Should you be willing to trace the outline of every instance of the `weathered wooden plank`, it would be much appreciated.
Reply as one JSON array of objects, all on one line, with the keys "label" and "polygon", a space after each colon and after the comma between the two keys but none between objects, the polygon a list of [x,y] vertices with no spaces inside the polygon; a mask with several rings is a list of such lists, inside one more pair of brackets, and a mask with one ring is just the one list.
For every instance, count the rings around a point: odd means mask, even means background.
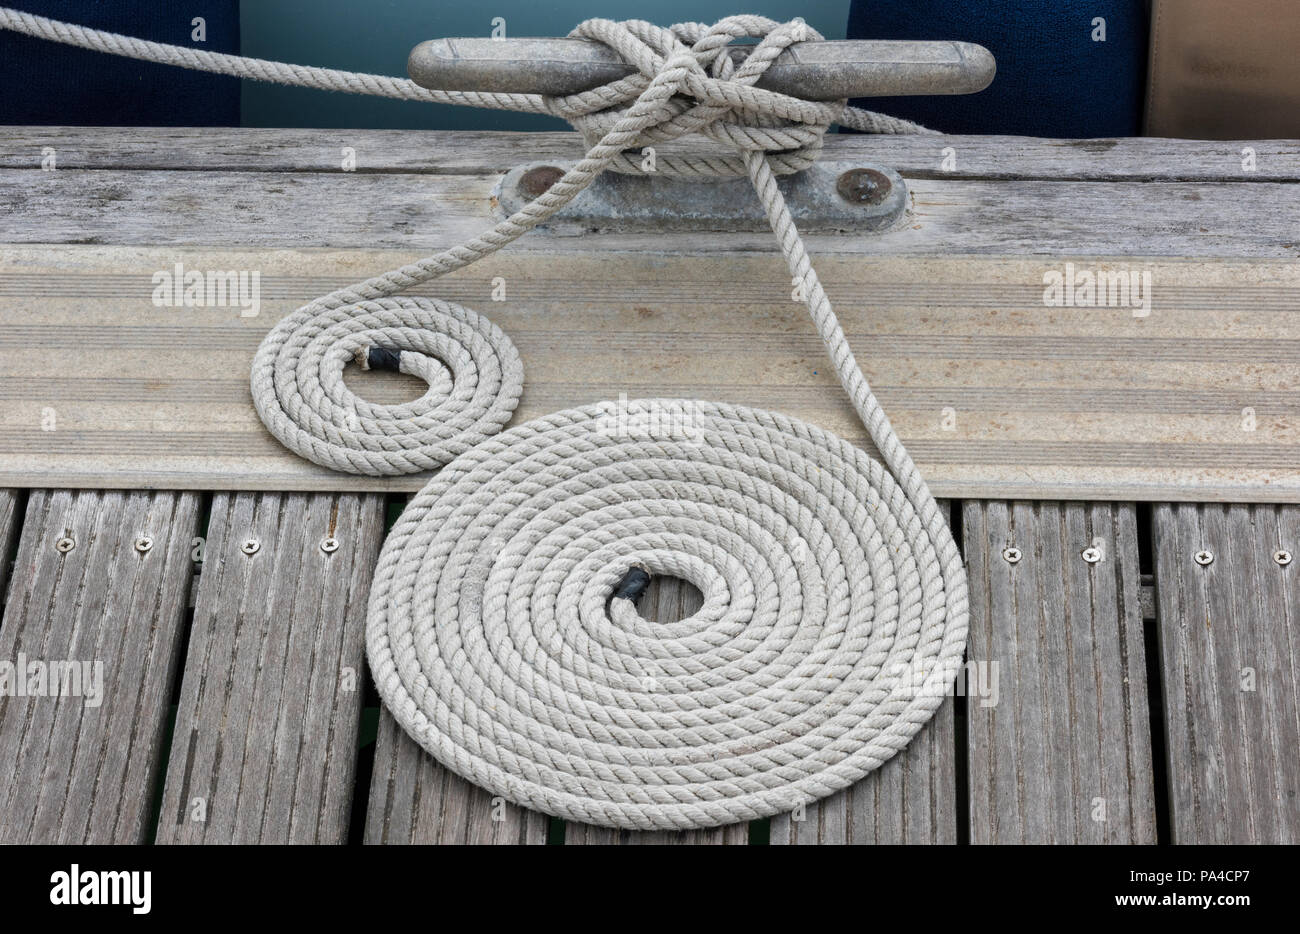
[{"label": "weathered wooden plank", "polygon": [[774,816],[770,824],[771,845],[816,844],[952,844],[957,842],[954,718],[954,700],[948,697],[931,720],[898,755],[858,783],[822,801],[807,804],[799,820],[788,814]]},{"label": "weathered wooden plank", "polygon": [[[485,171],[507,171],[526,149],[530,161],[575,160],[583,154],[581,138],[570,132],[498,132],[361,130],[268,129],[184,128],[112,128],[4,127],[0,129],[0,168],[39,170],[53,148],[57,166],[64,169],[280,172],[343,172],[343,146],[353,149],[356,173],[472,174]],[[873,136],[833,133],[826,139],[825,158],[839,160],[859,158],[888,164],[907,176],[939,175],[954,178],[1021,179],[1220,181],[1274,181],[1300,179],[1300,146],[1289,140],[1211,141],[1142,138],[1067,140],[996,136]],[[1254,150],[1255,169],[1243,166],[1247,146]]]},{"label": "weathered wooden plank", "polygon": [[[1300,705],[1297,701],[1297,674],[1300,670],[1300,584],[1300,506],[1161,505],[1153,510],[1156,592],[1168,759],[1171,831],[1174,843],[1300,843]],[[1290,563],[1279,563],[1277,551],[1290,553]]]},{"label": "weathered wooden plank", "polygon": [[366,844],[422,844],[533,845],[546,843],[550,820],[545,815],[521,808],[470,783],[440,765],[410,738],[385,709],[381,713],[365,832]]},{"label": "weathered wooden plank", "polygon": [[[933,719],[916,734],[906,748],[860,782],[824,800],[806,804],[801,812],[778,815],[771,818],[769,842],[773,845],[955,844],[958,840],[956,763],[957,759],[953,697],[948,697],[936,712]],[[945,517],[949,517],[950,503],[940,502]],[[954,692],[966,690],[964,681],[954,687]]]},{"label": "weathered wooden plank", "polygon": [[[0,169],[0,243],[245,247],[251,244],[283,248],[358,246],[423,250],[454,245],[482,232],[492,224],[492,192],[500,174],[418,174],[116,170],[104,171]],[[805,239],[812,255],[988,255],[1009,254],[1295,258],[1300,251],[1293,220],[1300,214],[1300,188],[1289,182],[1074,181],[961,179],[935,176],[909,179],[910,210],[905,220],[886,232],[854,235],[809,234]],[[779,248],[768,230],[743,233],[602,233],[581,238],[580,248],[596,253],[671,250],[695,255],[745,250],[775,254]],[[574,237],[536,231],[510,247],[519,253],[574,249]]]},{"label": "weathered wooden plank", "polygon": [[[0,630],[0,660],[17,668],[20,659],[49,666],[62,662],[83,663],[65,696],[15,696],[14,684],[0,692],[0,760],[6,764],[0,783],[0,843],[143,843],[148,829],[193,565],[191,557],[200,503],[193,493],[33,491],[29,495],[12,588]],[[61,538],[72,542],[71,550],[59,551]]]},{"label": "weathered wooden plank", "polygon": [[[1140,598],[1140,576],[1134,507],[1130,504],[964,503],[963,528],[971,591],[971,632],[967,659],[989,668],[985,683],[998,685],[997,691],[968,701],[970,836],[972,843],[1154,843],[1157,834]],[[1090,564],[1082,555],[1087,548],[1098,548],[1101,560]],[[1002,552],[1008,547],[1020,550],[1018,562],[1007,561]]]},{"label": "weathered wooden plank", "polygon": [[[743,845],[748,843],[748,824],[736,824],[723,827],[686,831],[639,831],[621,830],[572,822],[565,825],[565,845],[715,845],[720,844]],[[684,619],[695,613],[703,604],[703,596],[694,586],[673,578],[654,577],[638,603],[638,611],[645,619],[660,622],[673,622]]]},{"label": "weathered wooden plank", "polygon": [[0,614],[2,612],[11,570],[10,558],[21,527],[21,522],[24,499],[22,491],[11,489],[0,489]]},{"label": "weathered wooden plank", "polygon": [[[1062,265],[1042,258],[882,258],[825,256],[817,262],[849,339],[888,412],[936,493],[944,496],[1286,500],[1300,498],[1300,441],[1288,427],[1300,414],[1293,374],[1300,357],[1300,263],[1161,260],[1130,265],[1152,275],[1154,301],[1146,318],[1122,308],[1046,307],[1042,278]],[[61,486],[145,485],[156,488],[416,489],[424,480],[348,477],[307,463],[284,449],[260,425],[247,394],[248,364],[270,321],[329,289],[410,260],[414,254],[173,251],[55,247],[11,252],[0,282],[0,476],[4,485],[57,482]],[[415,291],[461,302],[489,314],[514,339],[526,363],[526,388],[515,422],[605,398],[673,395],[713,399],[788,412],[866,445],[863,429],[825,363],[825,351],[801,308],[790,301],[786,269],[775,257],[553,254],[545,258],[508,252]],[[236,308],[166,308],[153,305],[151,275],[178,262],[190,269],[255,269],[263,274],[258,317],[243,318]],[[378,402],[412,398],[413,380],[398,386],[355,385]],[[489,299],[497,276],[506,281],[506,302]]]},{"label": "weathered wooden plank", "polygon": [[[219,494],[215,494],[157,835],[160,843],[294,842],[339,843],[347,838],[362,697],[364,609],[384,527],[384,497],[372,495]],[[338,547],[327,553],[329,539]]]}]

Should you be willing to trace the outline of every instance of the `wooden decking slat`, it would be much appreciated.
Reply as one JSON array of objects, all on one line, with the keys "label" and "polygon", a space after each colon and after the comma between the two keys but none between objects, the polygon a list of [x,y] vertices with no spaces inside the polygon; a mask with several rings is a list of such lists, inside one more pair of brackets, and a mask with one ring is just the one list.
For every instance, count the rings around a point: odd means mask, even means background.
[{"label": "wooden decking slat", "polygon": [[9,558],[21,527],[21,518],[22,491],[10,489],[0,489],[0,613],[2,609],[11,570]]},{"label": "wooden decking slat", "polygon": [[[366,600],[384,528],[384,498],[374,495],[221,494],[215,496],[157,837],[163,843],[286,842],[344,842],[348,829],[364,674],[363,643]],[[328,536],[337,539],[339,549],[327,555],[319,545]],[[253,555],[242,553],[241,544],[255,538],[261,546]]]},{"label": "wooden decking slat", "polygon": [[[1005,257],[900,258],[827,255],[817,264],[845,331],[901,437],[938,496],[1109,499],[1117,497],[1210,500],[1300,498],[1300,444],[1287,427],[1300,411],[1292,376],[1300,356],[1300,263],[1114,259],[1109,265],[1152,272],[1153,311],[1144,319],[1123,308],[1045,307],[1042,276],[1063,266],[1057,259]],[[83,248],[16,250],[0,276],[0,484],[209,489],[415,490],[427,477],[375,478],[339,474],[296,457],[266,432],[247,393],[250,362],[270,323],[316,295],[416,257],[388,252],[187,251]],[[580,238],[551,238],[552,254],[507,252],[413,291],[461,302],[490,316],[515,341],[528,373],[515,424],[568,407],[627,396],[702,398],[774,410],[810,421],[869,449],[870,441],[838,384],[814,329],[790,298],[787,274],[777,256],[640,253],[598,256]],[[237,307],[155,307],[151,276],[180,262],[187,270],[260,270],[261,303],[257,317],[241,318]],[[417,397],[410,376],[378,386],[349,371],[349,384],[378,403]],[[59,431],[41,430],[42,411],[57,410]],[[506,302],[489,299],[497,276],[507,283]]]},{"label": "wooden decking slat", "polygon": [[[1156,824],[1144,647],[1140,606],[1140,575],[1134,506],[1127,504],[967,502],[963,511],[964,540],[971,587],[971,634],[967,654],[970,662],[998,664],[998,702],[990,707],[980,697],[968,696],[970,839],[974,843],[1155,843]],[[1103,551],[1100,563],[1085,563],[1081,552],[1094,544]],[[1019,547],[1023,556],[1014,566],[1002,557],[1007,546]]]},{"label": "wooden decking slat", "polygon": [[367,844],[545,844],[550,820],[544,815],[520,808],[470,783],[441,766],[410,738],[385,709],[381,713],[364,839]]},{"label": "wooden decking slat", "polygon": [[802,821],[785,814],[772,817],[770,825],[770,844],[951,844],[957,842],[955,752],[953,698],[947,698],[931,720],[900,753],[857,784],[826,799],[806,805]]},{"label": "wooden decking slat", "polygon": [[[381,174],[358,172],[193,170],[40,170],[0,168],[0,203],[16,205],[41,222],[0,227],[0,241],[12,244],[81,244],[246,246],[250,244],[296,249],[352,243],[409,250],[462,242],[492,226],[491,191],[501,178],[501,171],[486,165],[471,174]],[[1294,220],[1300,207],[1294,172],[1272,180],[1199,181],[1118,179],[1102,183],[1054,177],[966,178],[942,173],[942,142],[938,142],[929,174],[907,179],[913,213],[888,232],[856,236],[809,235],[810,253],[965,255],[1034,252],[1059,255],[1240,256],[1295,258]],[[702,253],[729,250],[776,251],[770,233],[761,230],[719,236],[715,233],[603,232],[587,247],[595,252],[672,249]],[[545,236],[523,237],[511,250],[529,252],[554,248]],[[1240,150],[1224,149],[1224,167],[1241,164]],[[517,163],[533,161],[533,153],[521,148]],[[1003,166],[1015,166],[1009,154]]]},{"label": "wooden decking slat", "polygon": [[[13,581],[0,632],[0,658],[13,664],[22,652],[28,660],[103,662],[103,697],[99,707],[87,706],[87,697],[0,697],[0,761],[7,763],[0,785],[0,842],[79,843],[144,843],[152,804],[192,570],[191,548],[197,529],[199,498],[195,494],[34,491],[29,496]],[[55,542],[66,535],[76,543],[66,555],[56,551]],[[153,539],[152,549],[141,553],[134,545],[142,535]]]},{"label": "wooden decking slat", "polygon": [[[1030,137],[830,134],[826,139],[824,159],[862,159],[890,165],[906,177],[1005,179],[1043,178],[1100,182],[1117,180],[1250,183],[1300,178],[1300,154],[1288,140],[1230,141],[1179,140],[1141,137],[1112,139],[1046,139]],[[320,130],[291,128],[103,128],[1,127],[0,167],[40,172],[45,147],[54,147],[59,169],[211,171],[280,173],[309,172],[344,175],[339,149],[322,145]],[[571,132],[497,132],[373,130],[341,130],[340,143],[356,151],[356,173],[450,175],[509,170],[526,150],[531,161],[578,160],[586,151],[579,136]],[[1255,171],[1243,171],[1242,150],[1248,146],[1256,152]],[[945,160],[945,149],[952,149],[952,159]]]},{"label": "wooden decking slat", "polygon": [[[1189,505],[1158,505],[1153,511],[1156,592],[1167,739],[1171,834],[1174,843],[1300,843],[1300,704],[1297,700],[1297,677],[1300,671],[1300,506]],[[1293,554],[1291,564],[1280,565],[1273,556],[1281,548]],[[1196,564],[1195,555],[1204,549],[1214,555],[1210,565]]]}]

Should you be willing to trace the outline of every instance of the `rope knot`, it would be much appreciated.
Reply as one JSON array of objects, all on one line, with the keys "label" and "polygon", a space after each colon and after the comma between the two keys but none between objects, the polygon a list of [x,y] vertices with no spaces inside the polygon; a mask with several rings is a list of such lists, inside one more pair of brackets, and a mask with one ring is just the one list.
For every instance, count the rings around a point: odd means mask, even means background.
[{"label": "rope knot", "polygon": [[[619,54],[638,73],[579,94],[544,98],[551,112],[569,121],[591,146],[603,139],[657,81],[664,92],[647,114],[646,126],[630,139],[607,168],[622,173],[711,177],[747,175],[746,154],[765,156],[776,175],[789,174],[812,166],[822,149],[825,133],[845,113],[847,101],[827,102],[808,101],[756,87],[755,83],[786,49],[798,42],[824,38],[800,19],[782,23],[761,16],[745,15],[726,17],[715,24],[684,23],[665,28],[643,21],[586,20],[569,35],[601,42]],[[646,160],[643,149],[670,143],[683,139],[682,149]]]}]

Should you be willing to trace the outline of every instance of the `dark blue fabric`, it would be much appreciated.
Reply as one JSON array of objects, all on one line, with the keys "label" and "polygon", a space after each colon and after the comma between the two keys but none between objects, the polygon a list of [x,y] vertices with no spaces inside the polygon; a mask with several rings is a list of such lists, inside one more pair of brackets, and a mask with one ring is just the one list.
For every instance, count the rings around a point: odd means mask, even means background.
[{"label": "dark blue fabric", "polygon": [[[240,80],[118,57],[0,31],[0,124],[116,126],[238,126]],[[182,4],[152,0],[4,0],[4,4],[30,13],[149,40],[221,52],[239,52],[239,0],[197,0]],[[196,43],[191,38],[193,17],[205,18],[206,42]]]},{"label": "dark blue fabric", "polygon": [[[986,46],[997,59],[998,73],[991,87],[973,96],[874,98],[854,102],[864,107],[910,119],[949,133],[1003,134],[1075,138],[1140,135],[1148,40],[1148,0],[852,0],[847,33],[850,39],[964,40]],[[1094,42],[1092,22],[1097,16],[1106,19],[1106,42]]]}]

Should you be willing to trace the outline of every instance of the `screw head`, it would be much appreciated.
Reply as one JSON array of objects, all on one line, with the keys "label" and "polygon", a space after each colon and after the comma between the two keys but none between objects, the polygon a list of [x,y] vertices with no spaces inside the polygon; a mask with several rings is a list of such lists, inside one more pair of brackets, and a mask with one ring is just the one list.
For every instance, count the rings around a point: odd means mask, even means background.
[{"label": "screw head", "polygon": [[320,544],[321,551],[327,554],[331,554],[339,549],[339,543],[337,539],[333,537],[327,537],[322,540]]},{"label": "screw head", "polygon": [[1002,556],[1006,562],[1013,565],[1019,563],[1022,558],[1022,553],[1020,549],[1014,546],[1010,546],[1002,550]]},{"label": "screw head", "polygon": [[536,198],[543,194],[564,176],[564,170],[554,166],[538,166],[525,171],[519,179],[518,186],[522,192],[532,198]]},{"label": "screw head", "polygon": [[70,552],[75,548],[76,544],[74,539],[70,537],[64,536],[56,540],[55,547],[59,553],[66,554]]},{"label": "screw head", "polygon": [[135,550],[140,553],[147,553],[153,547],[153,543],[152,539],[146,536],[135,539],[134,546]]},{"label": "screw head", "polygon": [[1195,553],[1194,558],[1195,562],[1201,566],[1209,566],[1214,560],[1214,556],[1213,552],[1204,549]]},{"label": "screw head", "polygon": [[1094,546],[1090,546],[1081,552],[1081,556],[1086,563],[1093,564],[1099,563],[1102,559],[1102,550]]},{"label": "screw head", "polygon": [[241,544],[240,549],[245,555],[252,555],[256,553],[260,550],[260,542],[256,539],[250,539],[252,538],[246,540]]},{"label": "screw head", "polygon": [[1278,550],[1274,552],[1273,557],[1276,563],[1281,566],[1285,566],[1290,564],[1293,558],[1292,553],[1286,550]]},{"label": "screw head", "polygon": [[842,198],[852,204],[873,205],[881,204],[889,194],[892,184],[888,177],[875,169],[863,168],[855,168],[841,173],[837,180],[836,187],[837,191]]}]

